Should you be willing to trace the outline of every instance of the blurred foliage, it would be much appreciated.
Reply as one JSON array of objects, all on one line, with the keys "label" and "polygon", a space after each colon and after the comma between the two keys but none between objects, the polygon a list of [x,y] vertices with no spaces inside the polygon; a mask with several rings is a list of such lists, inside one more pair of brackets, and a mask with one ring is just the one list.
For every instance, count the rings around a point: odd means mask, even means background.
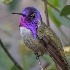
[{"label": "blurred foliage", "polygon": [[61,26],[60,20],[59,22],[58,20],[54,15],[52,11],[52,8],[50,7],[48,7],[48,12],[49,10],[48,14],[49,12],[50,17],[55,24],[56,25],[59,27]]},{"label": "blurred foliage", "polygon": [[11,25],[5,25],[5,26],[0,24],[0,31],[1,31],[5,33],[10,36],[12,36],[13,29],[12,29]]},{"label": "blurred foliage", "polygon": [[64,50],[66,56],[70,56],[70,46],[66,46],[65,45]]},{"label": "blurred foliage", "polygon": [[45,54],[44,56],[43,54],[43,58],[46,62],[46,59],[48,63],[53,64],[54,63],[51,57],[47,54]]},{"label": "blurred foliage", "polygon": [[64,17],[62,17],[59,15],[61,14],[56,11],[56,10],[52,10],[53,13],[56,18],[57,20],[58,18],[58,20],[61,24],[66,26],[69,27],[70,27],[70,20]]},{"label": "blurred foliage", "polygon": [[[49,5],[48,9],[50,17],[55,23],[59,28],[61,25],[66,25],[64,26],[70,27],[70,20],[65,17],[61,17],[60,14],[61,13],[51,7]],[[51,0],[49,0],[47,1],[60,11],[62,10],[62,9],[66,4],[67,0],[52,0],[52,3]],[[57,1],[57,2],[56,3],[56,1]],[[63,12],[64,12],[64,11],[63,10]]]},{"label": "blurred foliage", "polygon": [[67,58],[67,60],[70,68],[70,54]]},{"label": "blurred foliage", "polygon": [[62,9],[66,4],[67,2],[67,0],[58,0],[58,4],[60,5],[58,7],[61,11]]},{"label": "blurred foliage", "polygon": [[8,9],[10,12],[16,9],[18,4],[19,0],[2,0],[2,3],[6,4],[7,6],[8,4]]},{"label": "blurred foliage", "polygon": [[12,61],[11,61],[7,55],[3,50],[0,45],[0,70],[10,70],[13,66],[14,65]]},{"label": "blurred foliage", "polygon": [[10,12],[14,10],[18,7],[18,4],[20,0],[13,0],[13,2],[12,2],[8,5],[8,9]]},{"label": "blurred foliage", "polygon": [[20,70],[15,66],[14,66],[9,70]]},{"label": "blurred foliage", "polygon": [[[5,51],[1,48],[2,46],[1,44],[0,46],[0,70],[19,70],[14,64]],[[4,47],[6,47],[5,45]],[[10,47],[10,46],[9,45],[9,47]]]},{"label": "blurred foliage", "polygon": [[2,3],[7,4],[9,4],[13,2],[13,0],[2,0]]},{"label": "blurred foliage", "polygon": [[58,4],[59,0],[47,0],[49,3],[56,7],[59,6],[59,2]]},{"label": "blurred foliage", "polygon": [[[50,17],[52,20],[52,22],[53,20],[55,24],[59,27],[61,26],[60,20],[59,22],[58,20],[54,15],[52,11],[52,7],[49,6],[48,8],[48,12],[50,16]],[[59,0],[51,0],[53,1],[49,0],[48,1],[49,3],[55,7],[58,7],[59,6],[58,1]]]},{"label": "blurred foliage", "polygon": [[60,15],[63,16],[65,16],[70,15],[70,5],[66,5],[61,11]]},{"label": "blurred foliage", "polygon": [[54,64],[53,64],[46,69],[47,70],[56,70],[56,68]]}]

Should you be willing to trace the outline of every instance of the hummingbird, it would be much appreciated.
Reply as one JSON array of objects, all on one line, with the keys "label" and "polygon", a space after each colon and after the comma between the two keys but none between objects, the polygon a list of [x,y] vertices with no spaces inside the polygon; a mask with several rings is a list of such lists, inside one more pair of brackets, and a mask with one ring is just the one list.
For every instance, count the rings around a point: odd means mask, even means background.
[{"label": "hummingbird", "polygon": [[59,38],[54,31],[43,22],[42,19],[40,12],[35,8],[33,7],[27,7],[21,12],[23,13],[13,13],[11,14],[16,14],[21,15],[20,26],[19,24],[20,32],[20,33],[22,37],[23,41],[27,47],[33,51],[37,57],[44,55],[46,53],[50,54],[49,55],[53,60],[61,69],[62,70],[69,70],[68,62],[67,62],[64,52],[62,44]]}]

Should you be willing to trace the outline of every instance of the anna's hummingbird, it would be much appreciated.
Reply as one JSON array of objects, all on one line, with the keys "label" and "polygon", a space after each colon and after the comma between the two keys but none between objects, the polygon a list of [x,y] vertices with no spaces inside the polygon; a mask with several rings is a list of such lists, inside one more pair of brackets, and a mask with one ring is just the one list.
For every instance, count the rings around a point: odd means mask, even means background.
[{"label": "anna's hummingbird", "polygon": [[42,19],[40,13],[36,8],[32,7],[27,7],[21,12],[23,13],[11,13],[13,14],[17,14],[21,15],[20,28],[20,32],[24,42],[27,47],[34,51],[34,53],[38,55],[39,56],[43,55],[44,53],[48,53],[57,65],[60,66],[61,69],[64,70],[69,70],[68,62],[67,61],[65,57],[61,41],[60,40],[57,35],[53,32],[53,30],[44,23],[43,24]]}]

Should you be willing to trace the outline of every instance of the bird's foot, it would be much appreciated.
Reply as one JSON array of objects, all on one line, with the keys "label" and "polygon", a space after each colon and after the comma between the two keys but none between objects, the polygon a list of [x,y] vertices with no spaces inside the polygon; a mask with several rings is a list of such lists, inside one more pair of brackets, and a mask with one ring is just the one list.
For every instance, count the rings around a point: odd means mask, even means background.
[{"label": "bird's foot", "polygon": [[38,53],[34,53],[36,56],[37,61],[38,60],[40,56]]},{"label": "bird's foot", "polygon": [[41,70],[44,70],[41,64],[41,62],[39,58],[41,55],[37,54],[39,53],[34,53],[36,56],[37,61],[38,60]]}]

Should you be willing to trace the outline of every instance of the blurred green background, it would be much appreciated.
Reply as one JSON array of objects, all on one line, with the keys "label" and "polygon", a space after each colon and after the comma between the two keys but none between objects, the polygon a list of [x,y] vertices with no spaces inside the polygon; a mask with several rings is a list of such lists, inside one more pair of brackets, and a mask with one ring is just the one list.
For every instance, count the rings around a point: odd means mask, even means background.
[{"label": "blurred green background", "polygon": [[[23,43],[20,35],[19,26],[20,20],[20,16],[16,15],[13,15],[10,13],[15,12],[22,12],[23,9],[28,6],[32,6],[36,8],[40,11],[43,21],[46,23],[46,17],[44,11],[45,13],[45,9],[43,1],[39,0],[1,0],[0,3],[0,38],[7,49],[12,57],[16,60],[15,61],[19,63],[19,64],[23,69],[24,70],[40,70],[40,67],[33,52],[27,48],[25,47],[24,43]],[[69,64],[70,66],[70,9],[69,11],[70,7],[70,6],[67,6],[66,10],[64,7],[67,5],[70,5],[70,1],[68,0],[48,0],[48,2],[52,5],[54,6],[50,7],[48,3],[48,10],[49,16],[50,26],[53,30],[59,37],[61,40],[64,47],[64,50]],[[10,59],[5,52],[1,47],[1,44],[0,47],[0,70],[18,70]],[[45,70],[56,70],[55,64],[54,63],[51,58],[50,58],[48,54],[45,54],[45,55],[41,57],[41,62],[44,69]],[[64,8],[65,10],[62,9]]]}]

